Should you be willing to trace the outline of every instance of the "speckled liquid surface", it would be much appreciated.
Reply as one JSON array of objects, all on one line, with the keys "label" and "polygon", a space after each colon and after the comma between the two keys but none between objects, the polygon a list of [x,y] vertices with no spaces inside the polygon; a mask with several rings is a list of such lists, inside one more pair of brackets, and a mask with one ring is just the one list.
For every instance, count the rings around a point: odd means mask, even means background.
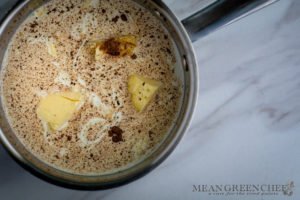
[{"label": "speckled liquid surface", "polygon": [[[90,1],[64,1],[54,0],[40,8],[27,19],[19,29],[15,35],[6,54],[5,67],[2,73],[2,93],[8,117],[14,130],[18,137],[29,150],[45,162],[58,168],[72,173],[85,174],[99,174],[109,172],[126,166],[139,160],[153,149],[164,137],[171,126],[178,110],[180,95],[180,84],[174,73],[175,56],[170,37],[156,18],[146,10],[130,0]],[[40,99],[49,94],[64,91],[79,91],[85,98],[80,108],[62,130],[50,132],[36,115],[36,109]],[[155,97],[143,112],[138,113],[131,104],[130,95],[127,89],[128,77],[134,73],[161,81],[162,85]],[[137,40],[137,45],[132,56],[119,57],[115,56],[104,56],[102,60],[96,61],[90,51],[89,44],[94,41],[103,40],[129,34],[136,36]],[[115,142],[109,131],[114,125],[122,129],[122,141]],[[49,53],[50,48],[55,46],[55,53]],[[83,131],[86,138],[85,143],[81,138]]]}]

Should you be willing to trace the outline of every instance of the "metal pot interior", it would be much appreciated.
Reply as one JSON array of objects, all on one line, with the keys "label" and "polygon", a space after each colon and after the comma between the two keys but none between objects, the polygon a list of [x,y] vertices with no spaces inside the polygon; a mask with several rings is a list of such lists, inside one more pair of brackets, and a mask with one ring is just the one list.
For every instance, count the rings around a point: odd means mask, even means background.
[{"label": "metal pot interior", "polygon": [[[45,163],[30,153],[18,139],[11,128],[7,120],[1,97],[0,110],[0,124],[1,128],[0,137],[4,145],[8,151],[19,162],[33,173],[57,184],[69,187],[84,189],[99,188],[104,188],[114,186],[133,180],[149,171],[163,161],[171,152],[179,141],[189,124],[192,115],[196,100],[197,88],[198,81],[197,76],[197,67],[191,43],[182,25],[167,7],[165,4],[158,0],[149,1],[137,0],[133,0],[143,7],[152,12],[161,22],[172,37],[177,56],[176,57],[177,62],[175,68],[176,73],[182,82],[182,97],[181,106],[173,126],[162,142],[151,154],[147,156],[138,163],[121,170],[108,174],[104,174],[97,176],[86,176],[68,173],[55,168]],[[1,71],[5,63],[4,56],[9,43],[12,37],[20,25],[35,9],[48,2],[48,0],[27,0],[16,7],[6,18],[2,23],[0,30],[0,49]]]}]

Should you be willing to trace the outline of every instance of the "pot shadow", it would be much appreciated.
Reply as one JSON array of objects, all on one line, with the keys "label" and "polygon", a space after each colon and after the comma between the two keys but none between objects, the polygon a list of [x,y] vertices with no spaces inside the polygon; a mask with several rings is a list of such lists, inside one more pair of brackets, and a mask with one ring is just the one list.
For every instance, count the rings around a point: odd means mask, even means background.
[{"label": "pot shadow", "polygon": [[[91,192],[85,191],[81,191],[63,188],[55,185],[53,185],[38,178],[29,173],[15,162],[0,144],[0,193],[2,197],[6,200],[15,199],[73,199],[82,199],[85,197],[89,196]],[[97,196],[105,195],[108,191],[96,191],[91,193],[97,193]]]}]

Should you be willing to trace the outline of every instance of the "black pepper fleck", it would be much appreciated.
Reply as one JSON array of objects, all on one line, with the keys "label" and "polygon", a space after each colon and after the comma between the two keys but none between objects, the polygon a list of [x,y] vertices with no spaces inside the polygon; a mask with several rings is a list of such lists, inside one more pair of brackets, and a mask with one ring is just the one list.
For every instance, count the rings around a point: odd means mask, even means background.
[{"label": "black pepper fleck", "polygon": [[131,55],[132,60],[133,59],[136,59],[138,57],[136,56],[138,55],[135,54]]},{"label": "black pepper fleck", "polygon": [[112,141],[116,143],[121,141],[125,141],[123,140],[123,136],[122,135],[124,131],[120,128],[118,126],[115,126],[111,127],[111,128],[108,133],[111,138],[112,136]]},{"label": "black pepper fleck", "polygon": [[121,14],[121,18],[123,21],[127,21],[128,20],[126,15],[125,14]]},{"label": "black pepper fleck", "polygon": [[118,20],[119,18],[119,16],[114,16],[116,17],[112,18],[112,20],[115,24]]}]

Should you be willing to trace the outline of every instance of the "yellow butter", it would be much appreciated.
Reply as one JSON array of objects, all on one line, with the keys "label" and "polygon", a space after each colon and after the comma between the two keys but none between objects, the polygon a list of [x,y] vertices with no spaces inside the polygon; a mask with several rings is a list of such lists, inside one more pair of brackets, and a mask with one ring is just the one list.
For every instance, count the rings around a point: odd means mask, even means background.
[{"label": "yellow butter", "polygon": [[47,12],[45,8],[43,7],[42,7],[38,9],[34,12],[34,14],[36,17],[40,17],[44,16]]},{"label": "yellow butter", "polygon": [[131,100],[133,105],[138,112],[142,112],[145,108],[150,102],[161,85],[160,81],[153,80],[145,77],[134,74],[129,77],[128,84],[128,90],[131,95]]},{"label": "yellow butter", "polygon": [[133,55],[134,50],[137,45],[137,38],[133,35],[125,35],[123,36],[111,38],[105,41],[94,41],[95,43],[91,45],[91,49],[95,49],[95,60],[98,61],[106,54],[108,54],[114,56],[120,56]]},{"label": "yellow butter", "polygon": [[63,126],[73,115],[75,111],[76,111],[81,100],[82,96],[80,93],[76,92],[60,92],[62,93],[57,93],[51,94],[42,99],[41,100],[37,108],[36,113],[37,111],[37,116],[42,120],[48,123],[49,127],[53,130],[57,130]]},{"label": "yellow butter", "polygon": [[57,51],[54,43],[50,41],[47,42],[48,53],[52,56],[56,58],[57,56]]}]

